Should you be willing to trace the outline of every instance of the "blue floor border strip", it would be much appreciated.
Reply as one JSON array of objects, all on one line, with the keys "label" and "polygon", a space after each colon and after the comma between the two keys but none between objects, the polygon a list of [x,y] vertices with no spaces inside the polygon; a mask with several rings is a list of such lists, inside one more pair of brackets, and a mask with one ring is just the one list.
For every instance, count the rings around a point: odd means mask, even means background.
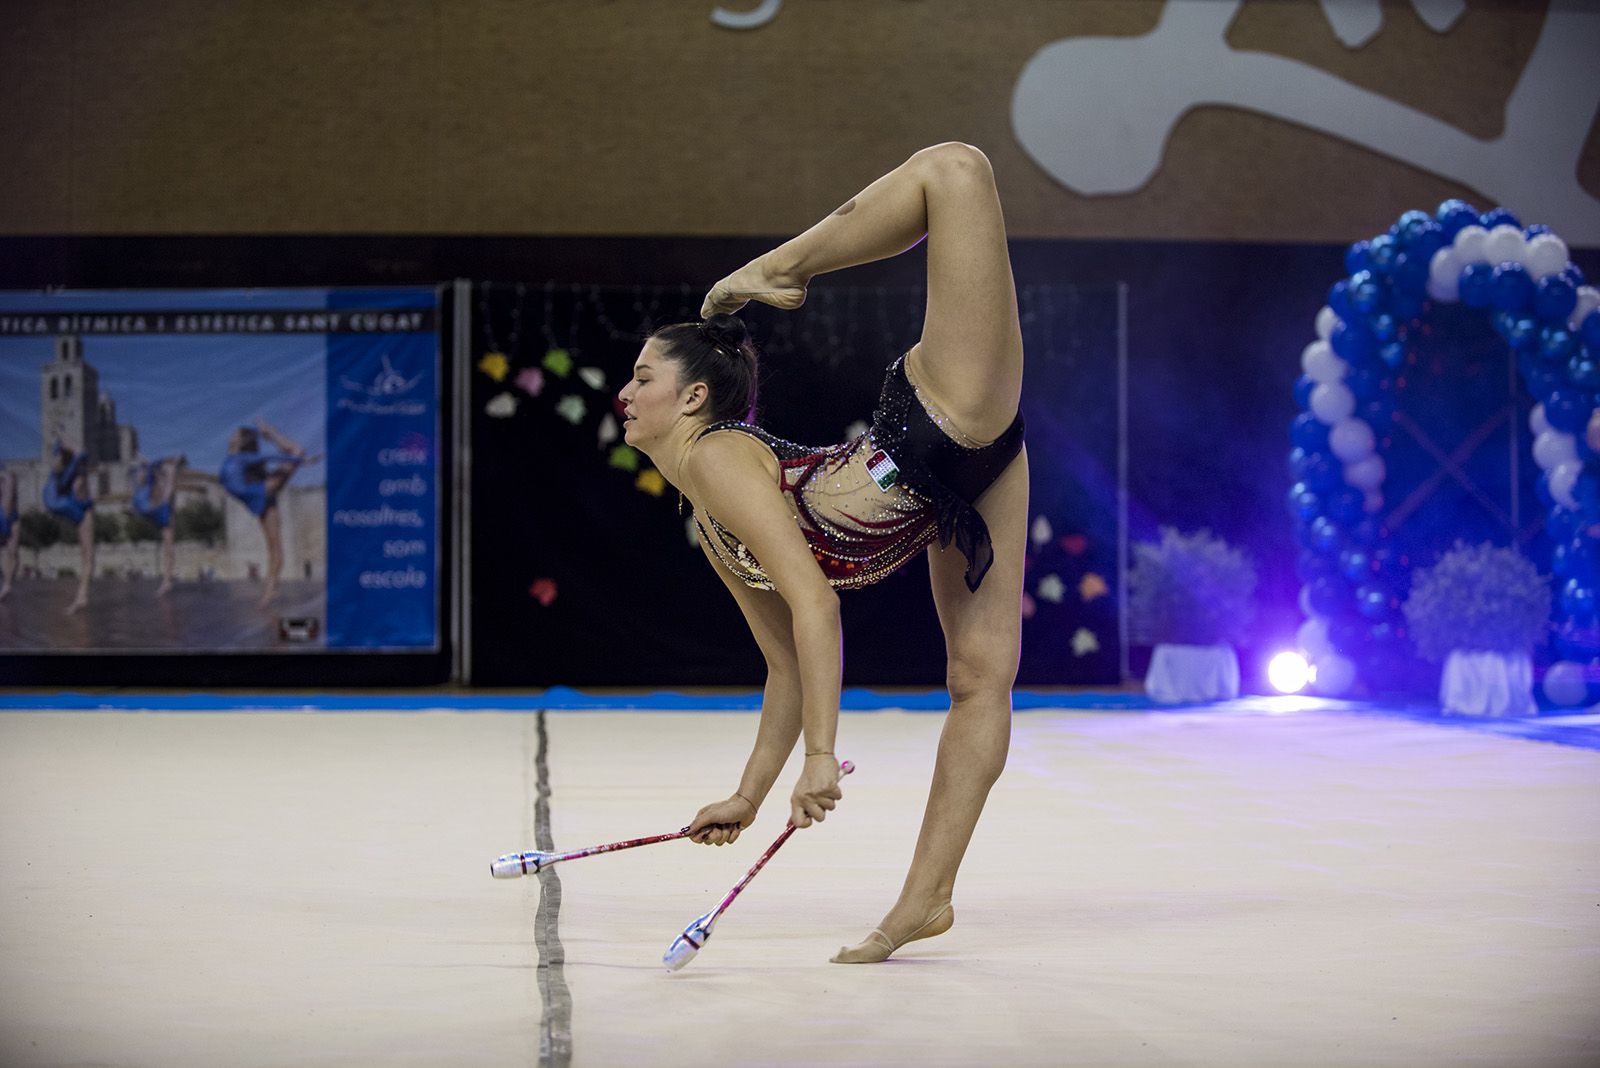
[{"label": "blue floor border strip", "polygon": [[[751,712],[760,708],[760,692],[688,694],[666,691],[638,694],[592,693],[556,686],[542,693],[434,693],[412,694],[339,693],[235,694],[181,693],[98,694],[39,692],[0,693],[0,711],[154,711],[232,712],[403,711],[517,712],[602,710]],[[1227,716],[1318,712],[1394,719],[1600,751],[1600,717],[1583,710],[1563,710],[1536,717],[1498,719],[1442,715],[1434,705],[1385,704],[1296,697],[1248,697],[1211,704],[1179,706],[1157,704],[1142,693],[1086,691],[1058,692],[1015,691],[1013,699],[1015,710],[1050,709],[1093,712],[1176,713]],[[902,710],[940,713],[949,707],[944,690],[894,692],[849,687],[841,696],[842,711]]]},{"label": "blue floor border strip", "polygon": [[[583,710],[752,711],[760,709],[760,691],[692,695],[664,690],[645,694],[588,693],[565,687],[554,687],[542,693],[337,694],[333,693],[249,694],[168,693],[140,694],[27,693],[0,695],[0,710],[277,711],[404,711],[423,710],[490,711]],[[1143,694],[1106,692],[1043,693],[1018,691],[1014,695],[1014,708],[1063,708],[1105,710],[1151,710],[1162,708]],[[905,709],[915,711],[944,711],[950,706],[944,690],[889,693],[850,687],[841,694],[842,710]]]}]

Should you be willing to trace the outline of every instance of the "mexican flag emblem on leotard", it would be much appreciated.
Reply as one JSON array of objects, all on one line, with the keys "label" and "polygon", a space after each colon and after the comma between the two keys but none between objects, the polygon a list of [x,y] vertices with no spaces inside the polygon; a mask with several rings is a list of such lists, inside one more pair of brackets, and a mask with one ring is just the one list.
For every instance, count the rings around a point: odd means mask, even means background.
[{"label": "mexican flag emblem on leotard", "polygon": [[880,449],[874,452],[867,462],[867,471],[882,490],[887,490],[899,480],[899,469],[887,453]]}]

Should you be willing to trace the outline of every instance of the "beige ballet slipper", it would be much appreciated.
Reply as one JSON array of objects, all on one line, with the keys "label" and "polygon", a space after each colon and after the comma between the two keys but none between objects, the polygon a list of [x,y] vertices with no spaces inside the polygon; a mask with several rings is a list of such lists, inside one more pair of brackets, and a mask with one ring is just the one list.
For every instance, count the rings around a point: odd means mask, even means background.
[{"label": "beige ballet slipper", "polygon": [[872,930],[866,940],[853,947],[843,947],[830,959],[832,963],[851,964],[879,963],[885,960],[900,947],[912,941],[938,936],[946,932],[953,926],[954,916],[952,904],[947,901],[933,916],[898,943],[892,942],[878,927]]}]

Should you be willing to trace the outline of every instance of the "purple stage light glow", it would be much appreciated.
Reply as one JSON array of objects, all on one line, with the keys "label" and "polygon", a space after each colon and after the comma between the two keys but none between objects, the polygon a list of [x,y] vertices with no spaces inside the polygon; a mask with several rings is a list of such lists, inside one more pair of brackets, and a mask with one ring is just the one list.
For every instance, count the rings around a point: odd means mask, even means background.
[{"label": "purple stage light glow", "polygon": [[1270,660],[1267,671],[1269,682],[1278,692],[1286,694],[1298,693],[1313,680],[1313,669],[1302,654],[1292,651],[1285,651],[1277,654]]}]

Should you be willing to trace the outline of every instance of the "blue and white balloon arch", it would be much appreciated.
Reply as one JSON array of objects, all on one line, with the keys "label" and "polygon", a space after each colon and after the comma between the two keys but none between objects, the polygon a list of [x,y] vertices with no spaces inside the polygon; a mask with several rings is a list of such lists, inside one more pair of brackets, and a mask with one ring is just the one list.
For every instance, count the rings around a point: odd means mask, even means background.
[{"label": "blue and white balloon arch", "polygon": [[1588,286],[1561,239],[1544,226],[1524,227],[1503,207],[1482,215],[1461,200],[1448,200],[1433,214],[1408,210],[1387,232],[1351,245],[1344,262],[1348,275],[1334,283],[1315,321],[1316,339],[1304,348],[1295,395],[1303,410],[1291,424],[1289,505],[1298,525],[1302,614],[1298,641],[1317,668],[1317,689],[1334,696],[1352,687],[1363,665],[1403,646],[1405,639],[1401,602],[1407,566],[1387,545],[1377,518],[1384,506],[1385,461],[1381,446],[1396,411],[1394,380],[1410,358],[1410,335],[1431,309],[1429,301],[1480,308],[1516,354],[1523,382],[1536,402],[1530,415],[1534,458],[1541,468],[1558,586],[1558,650],[1567,661],[1596,659],[1596,581],[1600,574],[1600,544],[1586,532],[1600,521],[1600,476],[1584,467],[1591,454],[1584,434],[1600,400],[1600,291]]}]

